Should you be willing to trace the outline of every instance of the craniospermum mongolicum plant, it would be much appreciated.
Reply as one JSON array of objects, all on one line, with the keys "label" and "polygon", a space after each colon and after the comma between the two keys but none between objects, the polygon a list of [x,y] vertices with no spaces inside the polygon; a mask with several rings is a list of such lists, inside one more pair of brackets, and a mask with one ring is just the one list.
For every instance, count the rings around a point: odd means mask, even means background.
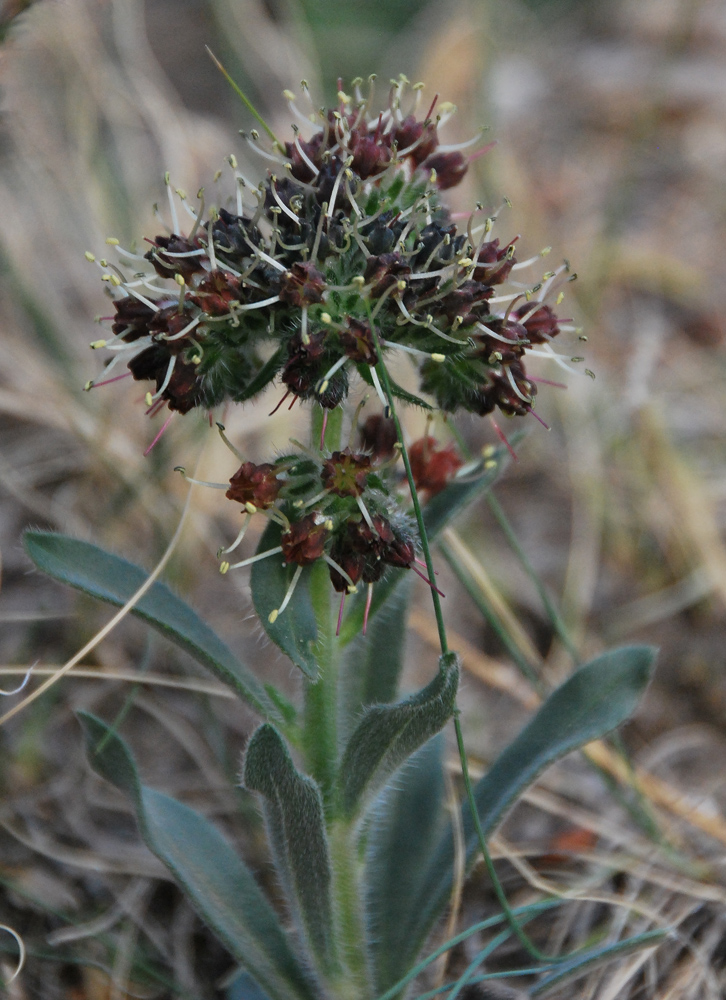
[{"label": "craniospermum mongolicum plant", "polygon": [[[286,91],[296,121],[290,139],[280,142],[244,98],[263,132],[242,133],[268,170],[258,186],[242,175],[234,155],[228,161],[235,187],[228,207],[206,208],[203,190],[196,206],[166,178],[170,225],[141,253],[110,240],[118,261],[97,260],[111,305],[111,335],[91,346],[111,352],[104,373],[86,388],[130,377],[152,384],[145,398],[149,414],[170,411],[151,448],[174,414],[212,413],[223,404],[247,402],[278,381],[284,402],[310,409],[310,439],[291,442],[264,464],[251,461],[218,429],[240,465],[219,487],[241,513],[241,531],[218,555],[223,574],[250,567],[253,602],[266,633],[302,672],[303,702],[300,707],[246,669],[200,617],[155,576],[86,542],[40,531],[26,534],[26,550],[37,566],[60,580],[138,615],[203,663],[263,719],[245,749],[240,780],[259,800],[287,913],[278,914],[237,852],[205,816],[143,783],[130,750],[113,728],[89,713],[80,713],[92,766],[131,797],[146,844],[168,867],[243,970],[238,997],[387,999],[411,994],[419,974],[442,952],[470,934],[491,928],[495,935],[459,980],[446,986],[450,998],[488,975],[486,961],[497,945],[515,935],[536,963],[530,974],[537,990],[628,948],[655,943],[660,929],[611,944],[603,921],[601,940],[566,956],[542,955],[523,930],[525,924],[563,901],[544,897],[512,912],[495,874],[486,841],[523,789],[551,762],[615,728],[632,712],[649,679],[654,652],[642,646],[610,651],[578,669],[554,692],[475,786],[470,782],[457,704],[460,664],[447,642],[430,545],[464,506],[492,486],[511,450],[495,417],[533,415],[538,380],[524,369],[531,357],[566,365],[551,343],[565,328],[554,312],[572,275],[565,263],[526,285],[517,279],[543,256],[517,261],[517,237],[504,242],[495,234],[497,215],[477,207],[460,221],[447,210],[443,195],[464,177],[479,142],[443,145],[439,133],[454,110],[401,78],[392,82],[383,110],[375,105],[373,77],[364,96],[360,79],[328,110],[315,108],[303,83],[304,112]],[[398,691],[411,571],[429,583],[441,644],[439,671],[423,689],[402,699]],[[461,410],[492,419],[502,444],[473,459],[428,434],[407,446],[397,414],[403,404],[451,415]],[[434,935],[449,905],[456,878],[457,836],[469,871],[483,854],[502,913],[442,944]],[[442,730],[453,722],[465,782],[459,823],[445,816]],[[370,387],[381,408],[361,422],[361,407],[347,402],[356,377]],[[256,555],[235,558],[252,518],[267,519]],[[411,361],[417,385],[407,390],[390,376],[389,361],[399,355]]]}]

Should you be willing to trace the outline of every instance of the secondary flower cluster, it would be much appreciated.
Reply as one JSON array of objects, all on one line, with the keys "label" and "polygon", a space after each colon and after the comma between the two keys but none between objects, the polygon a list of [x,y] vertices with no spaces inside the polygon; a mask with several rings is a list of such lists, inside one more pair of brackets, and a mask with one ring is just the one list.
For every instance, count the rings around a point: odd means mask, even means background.
[{"label": "secondary flower cluster", "polygon": [[[315,451],[293,442],[297,450],[280,456],[274,463],[243,462],[227,484],[204,484],[226,489],[226,497],[242,506],[245,516],[238,536],[229,547],[220,551],[222,573],[280,554],[284,563],[297,568],[281,605],[269,617],[273,623],[290,601],[302,569],[323,559],[327,564],[333,588],[341,594],[340,623],[346,594],[355,592],[360,582],[370,587],[380,580],[387,568],[411,569],[423,576],[417,565],[424,565],[416,556],[414,524],[404,511],[398,494],[402,479],[397,469],[399,450],[391,441],[390,421],[373,415],[361,429],[363,442],[377,437],[379,446],[369,450],[354,450],[350,445],[342,450]],[[427,436],[413,444],[410,450],[416,485],[430,496],[442,490],[463,464],[452,445],[441,449],[433,437]],[[253,516],[261,513],[280,527],[279,545],[232,564],[227,557],[241,544]]]},{"label": "secondary flower cluster", "polygon": [[[134,379],[153,383],[146,400],[151,413],[165,406],[180,412],[250,399],[278,378],[292,399],[313,400],[329,410],[343,402],[354,373],[381,392],[376,367],[384,353],[405,351],[418,370],[420,389],[443,410],[524,415],[531,410],[537,388],[523,366],[527,352],[553,355],[550,343],[560,330],[558,319],[546,299],[560,300],[559,287],[568,279],[566,264],[529,286],[513,282],[513,273],[539,259],[517,262],[515,238],[502,243],[493,233],[497,213],[485,214],[479,205],[460,232],[441,199],[441,192],[459,183],[469,166],[463,147],[442,144],[438,133],[455,109],[434,99],[427,111],[419,113],[420,85],[413,88],[409,107],[404,108],[407,80],[393,81],[385,110],[373,111],[373,81],[365,98],[357,79],[351,96],[339,90],[337,107],[304,114],[286,91],[293,113],[303,122],[289,141],[264,143],[255,130],[244,138],[268,163],[268,175],[256,188],[243,178],[233,155],[228,159],[236,182],[236,205],[205,212],[203,190],[194,209],[183,191],[174,192],[167,177],[172,231],[155,237],[144,255],[125,250],[110,238],[120,255],[119,265],[99,260],[113,302],[112,337],[93,343],[114,352],[103,382],[117,363],[125,363]],[[394,392],[410,402],[430,404],[394,385]],[[188,227],[180,224],[178,210],[189,216]]]}]

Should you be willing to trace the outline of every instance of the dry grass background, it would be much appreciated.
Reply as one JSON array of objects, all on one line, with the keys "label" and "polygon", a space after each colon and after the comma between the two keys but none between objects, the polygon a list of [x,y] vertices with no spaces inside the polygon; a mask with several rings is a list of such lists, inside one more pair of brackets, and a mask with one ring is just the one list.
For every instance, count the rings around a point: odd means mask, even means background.
[{"label": "dry grass background", "polygon": [[[567,255],[580,277],[565,300],[589,341],[567,343],[597,377],[569,376],[567,392],[543,388],[538,409],[553,431],[533,425],[496,493],[533,565],[546,584],[583,659],[614,643],[649,641],[661,646],[657,679],[625,737],[638,773],[640,799],[628,790],[632,778],[612,750],[597,749],[612,785],[577,758],[551,770],[509,818],[496,843],[508,892],[520,903],[544,884],[574,897],[542,938],[551,949],[577,945],[609,911],[612,939],[661,923],[680,931],[657,951],[622,959],[550,995],[594,1000],[720,998],[726,988],[726,788],[726,631],[724,312],[726,305],[726,8],[716,0],[613,0],[606,4],[480,0],[370,4],[316,0],[39,0],[14,22],[0,53],[0,554],[0,660],[4,670],[59,665],[82,646],[109,614],[30,572],[18,540],[24,525],[42,525],[86,537],[152,568],[176,527],[186,491],[170,467],[199,459],[202,478],[231,475],[227,453],[193,415],[177,421],[147,459],[142,453],[153,432],[127,383],[82,393],[102,362],[88,350],[103,303],[98,271],[83,258],[112,234],[127,243],[157,229],[150,206],[163,198],[163,172],[191,194],[210,181],[229,151],[246,160],[235,130],[248,123],[202,50],[211,43],[280,132],[288,125],[280,92],[305,77],[320,97],[338,73],[408,74],[461,108],[449,134],[463,139],[484,122],[499,143],[456,194],[459,209],[512,199],[502,227],[530,252],[552,244],[552,260]],[[137,838],[127,807],[85,766],[72,710],[87,706],[111,718],[124,705],[123,730],[140,754],[147,780],[214,814],[269,879],[251,802],[228,785],[253,720],[177,654],[128,621],[86,659],[94,679],[69,677],[3,727],[0,820],[0,921],[21,933],[32,954],[8,997],[79,1000],[134,996],[221,997],[228,962]],[[213,553],[234,529],[215,492],[199,490],[168,576],[240,654],[266,676],[295,688],[286,663],[259,638],[245,581],[218,577]],[[472,753],[483,765],[524,720],[535,699],[499,641],[442,565],[450,623],[469,668],[462,703]],[[553,684],[572,667],[535,590],[485,504],[460,527],[483,597],[511,627],[519,657]],[[289,428],[267,420],[265,403],[227,413],[228,433],[254,457],[285,441]],[[414,685],[435,663],[422,590],[411,624],[409,680]],[[454,916],[461,928],[492,907],[484,878],[476,873]],[[482,944],[476,939],[450,959],[450,972],[462,967]],[[471,421],[460,428],[473,447],[492,435]],[[651,822],[651,836],[632,818],[633,799]],[[1,965],[13,968],[13,945],[8,935]],[[523,961],[503,950],[502,969]]]}]

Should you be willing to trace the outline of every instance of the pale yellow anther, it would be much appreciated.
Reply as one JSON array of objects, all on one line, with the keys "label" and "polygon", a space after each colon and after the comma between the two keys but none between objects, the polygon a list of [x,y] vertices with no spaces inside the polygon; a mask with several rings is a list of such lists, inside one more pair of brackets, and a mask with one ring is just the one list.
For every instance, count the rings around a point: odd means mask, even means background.
[{"label": "pale yellow anther", "polygon": [[351,284],[361,287],[365,284],[365,280],[364,276],[360,275],[355,275],[351,280]]},{"label": "pale yellow anther", "polygon": [[153,397],[152,392],[148,391],[145,396],[145,402],[147,406],[151,406],[153,402]]},{"label": "pale yellow anther", "polygon": [[444,114],[449,113],[455,113],[457,109],[456,105],[450,102],[446,101],[439,104],[439,111]]},{"label": "pale yellow anther", "polygon": [[560,305],[564,299],[565,296],[563,291],[560,291],[556,298],[556,305]]},{"label": "pale yellow anther", "polygon": [[86,259],[90,262],[95,262],[96,259],[94,254],[89,251],[86,251],[84,255]]},{"label": "pale yellow anther", "polygon": [[221,170],[217,170],[214,175],[213,180],[216,183],[220,179],[222,175],[222,171]]},{"label": "pale yellow anther", "polygon": [[109,281],[111,280],[111,276],[107,274],[103,274],[101,278],[102,281]]},{"label": "pale yellow anther", "polygon": [[310,338],[309,334],[306,332],[301,334],[301,339],[304,346],[308,346],[310,343]]},{"label": "pale yellow anther", "polygon": [[110,282],[114,287],[118,287],[122,284],[122,280],[116,274],[112,274],[109,278]]},{"label": "pale yellow anther", "polygon": [[180,286],[184,286],[186,283],[185,279],[182,275],[177,273],[176,275],[175,273],[175,279],[176,283]]},{"label": "pale yellow anther", "polygon": [[325,324],[332,324],[332,318],[329,313],[323,312],[320,317],[321,321]]},{"label": "pale yellow anther", "polygon": [[482,451],[482,455],[484,458],[488,458],[495,454],[497,448],[492,444],[488,444],[483,447]]},{"label": "pale yellow anther", "polygon": [[397,290],[401,291],[405,291],[407,287],[407,283],[403,280],[399,280],[396,284]]},{"label": "pale yellow anther", "polygon": [[292,505],[296,508],[301,508],[304,504],[304,500],[300,499],[295,501],[294,501]]},{"label": "pale yellow anther", "polygon": [[220,565],[219,570],[222,575],[227,573],[230,567],[230,563],[224,560]]},{"label": "pale yellow anther", "polygon": [[187,194],[185,190],[180,188],[176,188],[175,190],[180,199],[183,201],[187,199]]},{"label": "pale yellow anther", "polygon": [[437,180],[438,174],[437,176],[437,172],[435,169],[431,169],[429,177],[429,180],[431,184],[435,184]]},{"label": "pale yellow anther", "polygon": [[257,513],[257,507],[252,503],[248,501],[244,505],[245,509],[248,513],[252,515]]},{"label": "pale yellow anther", "polygon": [[551,246],[547,246],[541,250],[540,255],[543,257],[547,256],[550,252],[551,252],[552,248]]},{"label": "pale yellow anther", "polygon": [[459,266],[466,268],[470,266],[473,262],[472,258],[468,257],[464,257],[459,260]]},{"label": "pale yellow anther", "polygon": [[200,364],[202,359],[200,355],[199,354],[195,354],[191,359],[191,361],[194,365],[198,365]]},{"label": "pale yellow anther", "polygon": [[528,290],[524,292],[526,301],[530,301],[532,297],[532,292]]},{"label": "pale yellow anther", "polygon": [[489,470],[493,469],[497,467],[497,462],[493,460],[487,460],[484,464],[484,469]]},{"label": "pale yellow anther", "polygon": [[412,89],[415,91],[423,90],[425,88],[425,84],[422,82],[417,82],[417,83],[413,85]]},{"label": "pale yellow anther", "polygon": [[85,383],[84,387],[84,391],[90,391],[90,390],[93,386],[93,380],[89,380]]},{"label": "pale yellow anther", "polygon": [[108,245],[114,246],[118,246],[120,242],[117,238],[112,237],[108,237],[104,242]]},{"label": "pale yellow anther", "polygon": [[286,88],[283,92],[283,97],[288,101],[294,101],[296,96],[294,92]]},{"label": "pale yellow anther", "polygon": [[339,100],[345,105],[349,104],[351,101],[351,97],[342,91],[338,91],[337,94]]},{"label": "pale yellow anther", "polygon": [[348,585],[347,589],[347,593],[350,594],[354,594],[358,592],[358,589],[356,585]]},{"label": "pale yellow anther", "polygon": [[234,154],[229,154],[228,161],[232,169],[237,169],[238,162]]},{"label": "pale yellow anther", "polygon": [[167,187],[170,183],[170,174],[168,170],[164,174],[164,182]]},{"label": "pale yellow anther", "polygon": [[446,360],[445,355],[437,353],[432,353],[430,356],[432,360],[438,363],[442,363]]},{"label": "pale yellow anther", "polygon": [[334,526],[333,522],[331,519],[327,519],[324,524],[325,528],[329,531],[332,531]]},{"label": "pale yellow anther", "polygon": [[329,380],[325,379],[320,385],[318,389],[318,394],[320,395],[324,394],[329,386]]},{"label": "pale yellow anther", "polygon": [[99,262],[102,267],[106,267],[108,265],[108,261],[104,258],[101,258]]},{"label": "pale yellow anther", "polygon": [[101,339],[91,342],[90,345],[91,349],[99,349],[105,347],[107,343],[106,339]]},{"label": "pale yellow anther", "polygon": [[271,611],[268,617],[268,622],[273,625],[277,619],[279,615],[279,610],[275,609],[275,610]]}]

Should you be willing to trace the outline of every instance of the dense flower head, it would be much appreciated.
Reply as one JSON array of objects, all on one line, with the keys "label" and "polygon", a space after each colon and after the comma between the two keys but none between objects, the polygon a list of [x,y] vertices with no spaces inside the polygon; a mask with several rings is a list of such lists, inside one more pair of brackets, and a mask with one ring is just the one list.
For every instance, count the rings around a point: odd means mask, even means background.
[{"label": "dense flower head", "polygon": [[[334,589],[344,598],[361,584],[371,587],[390,569],[410,569],[422,576],[417,551],[417,532],[409,505],[411,499],[399,449],[391,448],[382,455],[364,444],[374,424],[381,431],[383,440],[389,439],[387,418],[374,414],[357,431],[364,445],[354,448],[355,424],[347,447],[336,450],[308,448],[293,440],[293,449],[270,463],[242,462],[227,484],[205,484],[226,490],[226,498],[242,506],[243,526],[232,544],[218,553],[223,574],[262,558],[280,556],[283,562],[296,568],[291,587],[292,593],[301,570],[321,560],[327,564],[330,579]],[[428,435],[410,446],[411,459],[424,501],[445,487],[458,474],[464,463],[453,445],[442,446],[434,437]],[[239,547],[254,516],[267,518],[280,527],[279,546],[231,564],[229,555]],[[219,426],[226,444],[237,453]]]},{"label": "dense flower head", "polygon": [[[417,368],[420,388],[441,410],[526,415],[534,404],[535,389],[525,370],[525,356],[536,346],[539,354],[553,356],[551,342],[562,328],[547,299],[561,298],[560,287],[568,278],[567,264],[543,275],[532,286],[513,281],[514,272],[535,264],[541,255],[519,263],[516,254],[518,236],[504,243],[494,233],[499,211],[485,212],[479,205],[460,230],[440,196],[461,181],[473,156],[464,151],[474,143],[446,145],[439,134],[455,109],[436,98],[420,107],[421,89],[402,78],[393,82],[382,111],[373,106],[373,79],[365,96],[357,79],[349,95],[340,87],[335,108],[300,110],[291,91],[284,93],[301,125],[293,126],[292,139],[264,141],[255,130],[243,137],[260,154],[268,172],[255,190],[241,176],[234,156],[228,157],[237,192],[230,205],[205,210],[203,190],[197,208],[167,180],[171,231],[154,237],[143,255],[118,248],[120,264],[99,261],[113,303],[112,338],[93,344],[115,352],[104,374],[124,361],[135,379],[153,383],[146,399],[152,413],[162,406],[181,412],[249,399],[277,379],[292,396],[332,409],[344,402],[355,375],[377,387],[376,366],[392,352],[404,353]],[[419,399],[394,387],[409,402]]]}]

